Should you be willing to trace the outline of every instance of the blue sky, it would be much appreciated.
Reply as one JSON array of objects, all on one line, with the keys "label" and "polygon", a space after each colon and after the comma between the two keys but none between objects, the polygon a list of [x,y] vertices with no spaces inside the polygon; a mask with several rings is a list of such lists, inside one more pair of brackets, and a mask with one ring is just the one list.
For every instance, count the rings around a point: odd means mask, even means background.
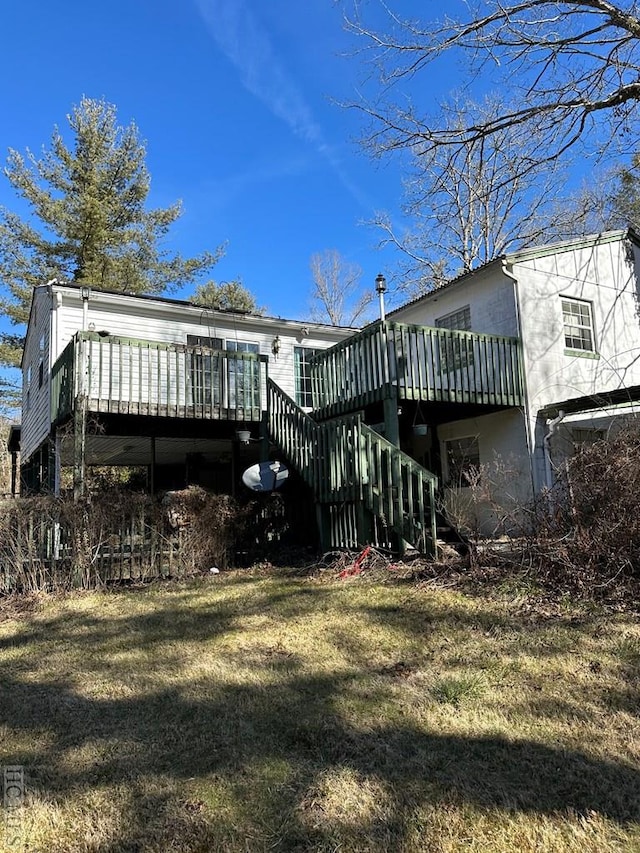
[{"label": "blue sky", "polygon": [[[260,303],[276,316],[302,318],[308,313],[311,253],[334,248],[364,269],[363,282],[372,287],[376,274],[392,266],[392,254],[376,250],[378,234],[364,223],[379,209],[397,214],[402,192],[398,163],[373,162],[356,144],[361,119],[357,112],[340,108],[333,102],[352,99],[365,73],[361,60],[342,55],[349,47],[340,5],[328,0],[75,0],[22,2],[10,0],[3,5],[0,59],[2,159],[10,147],[22,151],[29,146],[37,154],[49,141],[55,123],[65,132],[67,114],[83,95],[116,104],[121,125],[134,119],[148,145],[147,164],[152,177],[151,205],[164,206],[182,198],[185,214],[172,230],[167,246],[188,255],[228,242],[227,254],[212,272],[217,281],[241,277]],[[0,179],[0,205],[22,212],[14,191],[5,179]],[[188,299],[188,289],[172,294]]]}]

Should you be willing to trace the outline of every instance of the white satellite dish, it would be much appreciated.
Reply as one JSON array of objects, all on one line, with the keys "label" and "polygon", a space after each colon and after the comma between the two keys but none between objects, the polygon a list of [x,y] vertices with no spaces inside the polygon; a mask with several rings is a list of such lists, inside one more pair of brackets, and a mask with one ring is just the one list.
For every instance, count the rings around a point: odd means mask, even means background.
[{"label": "white satellite dish", "polygon": [[289,474],[287,467],[282,463],[278,461],[267,461],[254,464],[245,470],[242,477],[242,481],[246,486],[254,491],[261,492],[270,492],[282,486]]}]

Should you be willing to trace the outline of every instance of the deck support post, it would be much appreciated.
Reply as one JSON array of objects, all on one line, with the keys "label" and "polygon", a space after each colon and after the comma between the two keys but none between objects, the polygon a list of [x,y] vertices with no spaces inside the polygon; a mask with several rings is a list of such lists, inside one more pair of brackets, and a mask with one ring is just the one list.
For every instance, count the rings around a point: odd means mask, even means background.
[{"label": "deck support post", "polygon": [[262,413],[260,429],[260,461],[264,462],[269,460],[269,442],[268,419],[268,412],[264,409]]},{"label": "deck support post", "polygon": [[75,399],[74,412],[74,463],[73,488],[74,500],[78,500],[84,497],[85,493],[86,458],[86,437],[87,415],[87,399],[86,395],[80,395]]},{"label": "deck support post", "polygon": [[391,396],[385,396],[383,402],[384,422],[385,436],[388,441],[398,448],[400,447],[399,434],[398,402],[396,398]]},{"label": "deck support post", "polygon": [[150,494],[152,498],[155,496],[155,485],[156,451],[156,437],[151,435],[150,442],[150,452],[149,481],[149,486]]},{"label": "deck support post", "polygon": [[60,494],[61,486],[61,438],[58,430],[56,427],[51,438],[53,462],[53,480],[52,478],[53,493],[57,498]]},{"label": "deck support post", "polygon": [[[389,442],[400,450],[399,420],[398,409],[398,399],[394,396],[387,394],[383,400],[383,404],[385,436]],[[398,465],[394,464],[391,470],[392,486],[394,494],[397,496],[397,510],[401,515],[403,510],[402,505],[401,475]],[[396,538],[397,546],[397,550],[400,557],[404,556],[407,544],[401,535],[397,534]]]}]

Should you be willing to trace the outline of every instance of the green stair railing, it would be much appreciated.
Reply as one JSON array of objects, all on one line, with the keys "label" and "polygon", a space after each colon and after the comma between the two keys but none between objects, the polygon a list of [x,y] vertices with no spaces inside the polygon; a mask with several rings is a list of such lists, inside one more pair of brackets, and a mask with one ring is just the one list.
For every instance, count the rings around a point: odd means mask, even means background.
[{"label": "green stair railing", "polygon": [[312,491],[319,504],[348,503],[354,511],[346,515],[342,514],[334,526],[334,545],[347,548],[355,544],[368,544],[365,540],[373,535],[371,526],[362,523],[359,510],[365,508],[376,527],[390,531],[422,552],[434,555],[436,544],[435,492],[438,479],[394,445],[363,423],[358,414],[318,423],[308,415],[270,378],[267,382],[268,422],[270,436]]}]

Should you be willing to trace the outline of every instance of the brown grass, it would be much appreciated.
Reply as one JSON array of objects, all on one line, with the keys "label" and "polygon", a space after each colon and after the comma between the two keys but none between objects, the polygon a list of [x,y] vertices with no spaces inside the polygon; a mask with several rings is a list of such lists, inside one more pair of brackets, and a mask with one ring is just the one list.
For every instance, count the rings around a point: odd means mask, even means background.
[{"label": "brown grass", "polygon": [[4,764],[24,764],[28,782],[27,802],[21,811],[21,849],[32,851],[359,851],[579,851],[585,853],[640,850],[640,693],[640,627],[634,617],[565,604],[535,608],[521,591],[495,592],[488,598],[426,586],[313,579],[265,572],[236,572],[208,579],[129,590],[32,599],[28,608],[14,609],[6,602],[0,628],[0,746]]}]

